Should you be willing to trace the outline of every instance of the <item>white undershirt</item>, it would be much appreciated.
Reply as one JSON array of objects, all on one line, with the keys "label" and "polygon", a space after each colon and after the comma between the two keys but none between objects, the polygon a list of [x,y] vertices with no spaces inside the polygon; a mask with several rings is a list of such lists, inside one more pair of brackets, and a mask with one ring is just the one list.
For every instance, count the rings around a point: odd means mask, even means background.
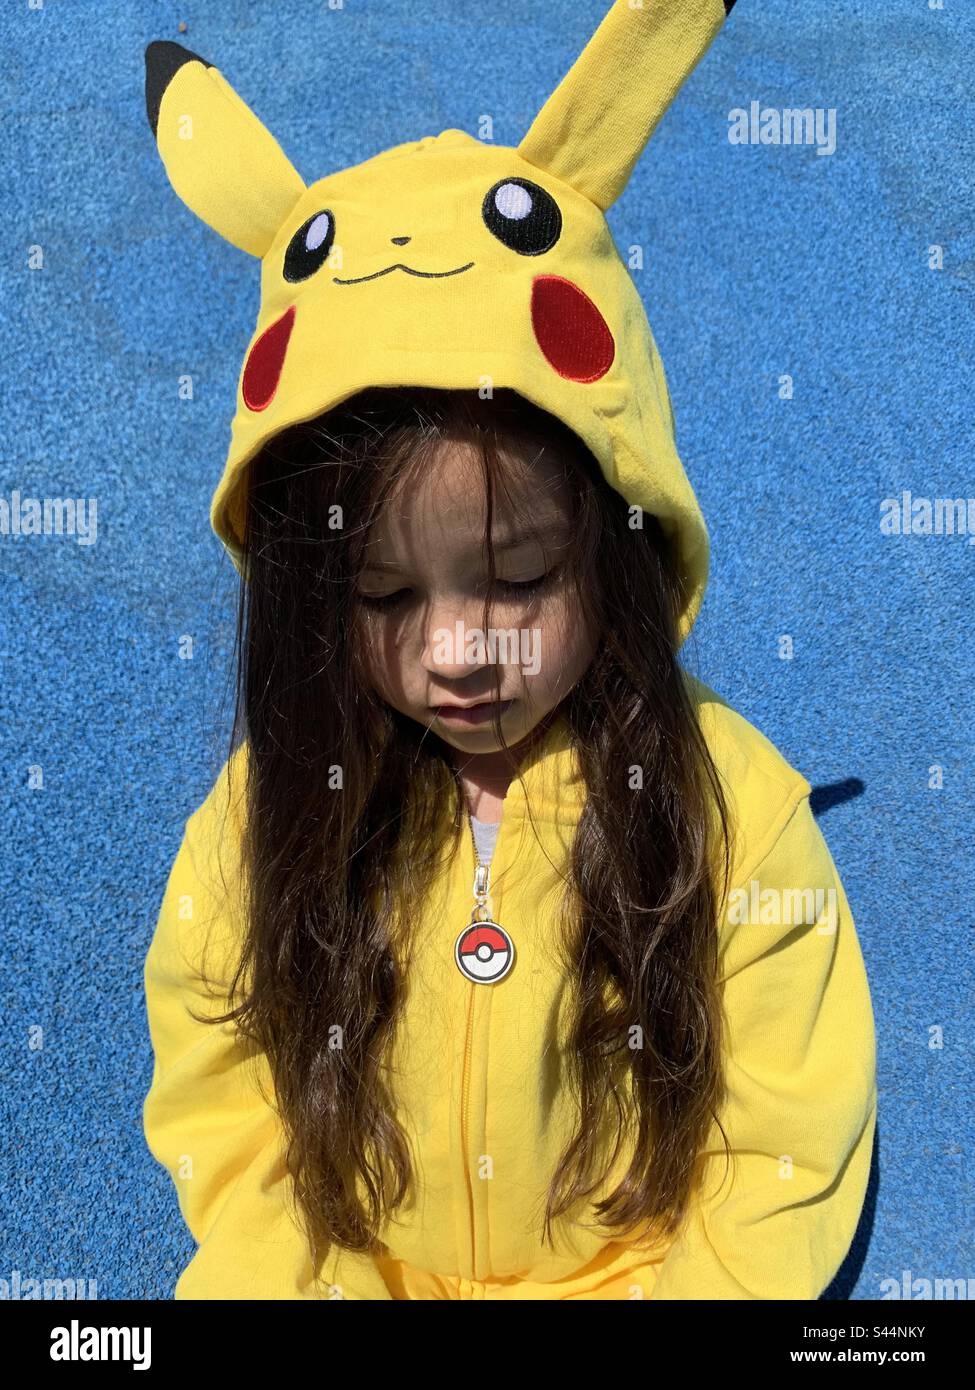
[{"label": "white undershirt", "polygon": [[500,827],[500,822],[496,823],[485,822],[472,815],[471,819],[479,858],[482,865],[488,866],[492,859]]}]

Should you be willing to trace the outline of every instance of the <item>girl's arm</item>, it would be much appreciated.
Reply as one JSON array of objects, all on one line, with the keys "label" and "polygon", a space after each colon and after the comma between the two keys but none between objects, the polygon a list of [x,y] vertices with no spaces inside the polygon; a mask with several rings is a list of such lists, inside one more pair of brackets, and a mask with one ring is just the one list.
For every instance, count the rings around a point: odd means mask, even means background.
[{"label": "girl's arm", "polygon": [[785,820],[770,849],[738,878],[723,927],[722,966],[728,1034],[726,1045],[728,1095],[720,1116],[733,1155],[728,1175],[720,1133],[714,1128],[705,1159],[704,1182],[684,1230],[662,1260],[651,1299],[816,1299],[830,1283],[847,1253],[858,1223],[869,1177],[877,1104],[874,1020],[865,969],[852,916],[831,855],[811,812],[804,779],[783,811]]},{"label": "girl's arm", "polygon": [[[390,1293],[372,1257],[332,1247],[316,1288],[307,1242],[293,1215],[293,1185],[284,1160],[284,1131],[275,1110],[265,1097],[274,1093],[266,1058],[235,1039],[233,1024],[200,1023],[190,1015],[225,1013],[230,1006],[220,992],[229,986],[239,928],[234,909],[232,854],[238,825],[228,818],[227,765],[210,795],[189,821],[169,878],[145,968],[147,1014],[155,1060],[151,1086],[144,1103],[143,1118],[148,1148],[173,1177],[182,1214],[199,1248],[176,1285],[176,1299],[391,1299]],[[216,991],[206,989],[201,966]],[[231,889],[224,895],[221,871]]]}]

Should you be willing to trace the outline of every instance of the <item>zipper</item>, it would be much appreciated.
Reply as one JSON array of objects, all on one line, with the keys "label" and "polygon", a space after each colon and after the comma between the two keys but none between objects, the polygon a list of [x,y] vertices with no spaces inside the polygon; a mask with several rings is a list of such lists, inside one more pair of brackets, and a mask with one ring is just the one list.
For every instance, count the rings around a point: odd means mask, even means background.
[{"label": "zipper", "polygon": [[[478,1242],[477,1237],[477,1206],[474,1194],[473,1156],[470,1152],[470,1090],[474,1061],[474,1027],[477,1017],[477,1009],[490,1009],[493,990],[471,980],[467,997],[467,1028],[463,1053],[463,1072],[460,1078],[460,1135],[467,1192],[467,1211],[470,1221],[470,1279],[477,1281]],[[478,915],[495,921],[495,904],[491,897],[491,869],[501,864],[501,849],[516,828],[511,816],[503,817],[490,863],[484,866],[478,853],[473,818],[465,804],[471,852],[465,858],[471,874],[472,892]],[[482,1000],[478,1006],[478,994]]]},{"label": "zipper", "polygon": [[[473,982],[468,982],[468,996],[467,1019],[462,1077],[461,1116],[461,1147],[467,1191],[470,1239],[470,1267],[472,1276],[477,1267],[475,1240],[475,1209],[469,1148],[469,1124],[470,1078],[473,1049],[473,1026],[477,989]],[[472,859],[475,900],[482,901],[478,896],[479,887],[486,900],[489,866],[481,865],[476,845],[471,815],[465,801],[464,807],[473,850]]]},{"label": "zipper", "polygon": [[[470,1273],[466,1277],[476,1285],[478,1268],[477,1205],[474,1196],[473,1158],[470,1152],[470,1096],[474,1058],[474,1029],[479,1011],[491,1010],[493,990],[471,980],[467,986],[467,1018],[462,1076],[460,1080],[460,1131],[467,1196],[467,1215],[470,1221]],[[483,865],[478,854],[473,821],[465,802],[470,849],[466,854],[462,872],[471,876],[466,882],[472,885],[472,893],[479,909],[484,907],[484,915],[495,921],[503,908],[501,888],[494,888],[498,902],[491,901],[491,871],[496,870],[495,881],[502,877],[508,858],[508,839],[519,830],[519,822],[510,812],[502,818],[490,865]],[[491,1059],[484,1059],[485,1067]]]}]

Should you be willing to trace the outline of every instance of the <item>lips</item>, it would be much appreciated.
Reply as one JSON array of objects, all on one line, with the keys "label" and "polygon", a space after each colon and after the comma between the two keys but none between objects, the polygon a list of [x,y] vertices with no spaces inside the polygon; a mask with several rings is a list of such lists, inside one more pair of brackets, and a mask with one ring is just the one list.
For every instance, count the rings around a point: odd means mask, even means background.
[{"label": "lips", "polygon": [[459,722],[470,723],[486,722],[492,719],[496,710],[502,714],[513,704],[513,700],[475,702],[467,705],[453,703],[436,705],[430,707],[438,717]]},{"label": "lips", "polygon": [[474,709],[498,703],[504,704],[508,701],[495,702],[497,701],[479,701],[468,704],[463,704],[447,702],[430,706],[436,710],[461,710]]}]

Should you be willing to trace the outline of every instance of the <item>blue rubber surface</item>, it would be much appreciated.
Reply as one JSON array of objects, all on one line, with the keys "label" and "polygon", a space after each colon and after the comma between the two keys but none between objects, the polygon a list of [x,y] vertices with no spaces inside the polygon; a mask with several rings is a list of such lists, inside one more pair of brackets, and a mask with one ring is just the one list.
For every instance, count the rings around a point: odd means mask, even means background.
[{"label": "blue rubber surface", "polygon": [[[355,3],[335,11],[290,0],[197,3],[184,34],[169,4],[48,2],[40,11],[5,5],[0,20],[5,196],[0,202],[4,254],[5,434],[0,495],[98,498],[97,545],[62,538],[2,537],[2,815],[2,1276],[95,1278],[100,1298],[167,1298],[192,1251],[169,1180],[144,1148],[140,1110],[152,1069],[142,994],[142,964],[185,819],[205,796],[223,757],[236,576],[208,527],[208,504],[227,450],[237,376],[258,308],[257,265],[202,224],[171,191],[145,117],[143,49],[151,39],[172,38],[211,59],[268,126],[308,182],[404,140],[494,116],[496,143],[514,146],[605,13],[605,0]],[[621,250],[641,244],[646,268],[635,273],[668,371],[682,453],[712,532],[712,582],[688,655],[695,669],[764,731],[817,788],[817,810],[856,916],[876,1008],[881,1098],[875,1171],[856,1244],[828,1297],[878,1298],[883,1279],[972,1277],[971,1056],[973,549],[966,536],[882,536],[879,505],[886,496],[967,497],[975,493],[971,405],[975,247],[971,225],[974,109],[964,54],[975,38],[975,11],[957,2],[933,12],[918,0],[742,0],[653,140],[609,220]],[[835,108],[837,149],[729,144],[728,111],[756,100],[764,106]],[[944,269],[929,269],[929,246],[944,246]],[[177,397],[182,375],[193,377],[194,400]],[[928,788],[932,765],[943,768],[943,788]]]}]

